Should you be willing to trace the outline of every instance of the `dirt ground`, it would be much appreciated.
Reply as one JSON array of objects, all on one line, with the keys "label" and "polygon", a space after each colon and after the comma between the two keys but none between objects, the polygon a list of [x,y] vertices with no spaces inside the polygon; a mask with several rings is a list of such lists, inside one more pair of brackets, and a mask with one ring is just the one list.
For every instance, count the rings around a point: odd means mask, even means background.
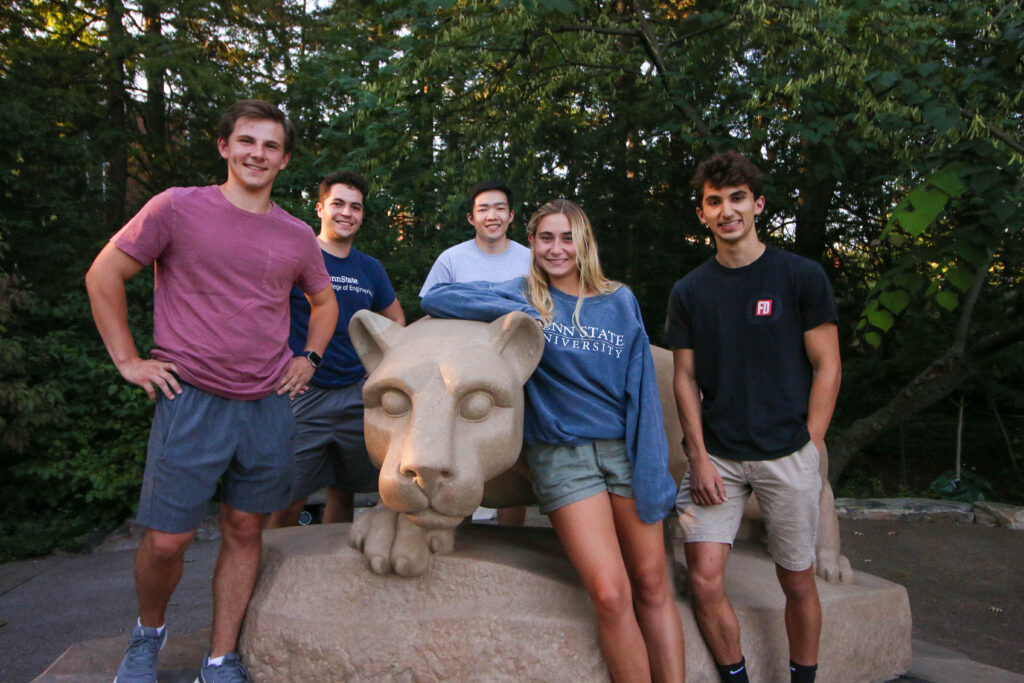
[{"label": "dirt ground", "polygon": [[976,661],[1024,674],[1024,532],[971,524],[932,522],[902,522],[841,520],[842,549],[854,568],[903,585],[909,593],[915,638],[963,653]]}]

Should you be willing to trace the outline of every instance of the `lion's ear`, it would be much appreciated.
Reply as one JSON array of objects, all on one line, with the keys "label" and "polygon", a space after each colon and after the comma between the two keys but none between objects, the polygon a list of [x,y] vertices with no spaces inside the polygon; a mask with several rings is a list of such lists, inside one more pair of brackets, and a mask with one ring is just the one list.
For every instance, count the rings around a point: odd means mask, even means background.
[{"label": "lion's ear", "polygon": [[387,318],[366,309],[361,309],[351,319],[349,325],[349,336],[356,351],[367,373],[371,373],[380,363],[386,354],[394,345],[395,339],[401,330],[401,326]]},{"label": "lion's ear", "polygon": [[520,382],[525,383],[540,361],[544,348],[544,337],[541,327],[535,319],[522,312],[514,312],[505,315],[490,324],[492,343]]}]

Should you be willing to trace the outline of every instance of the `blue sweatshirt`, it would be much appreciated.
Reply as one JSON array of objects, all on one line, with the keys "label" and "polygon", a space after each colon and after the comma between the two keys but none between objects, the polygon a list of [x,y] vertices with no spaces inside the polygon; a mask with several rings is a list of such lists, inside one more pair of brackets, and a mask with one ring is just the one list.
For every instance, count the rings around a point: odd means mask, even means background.
[{"label": "blue sweatshirt", "polygon": [[[527,444],[579,445],[601,439],[623,439],[633,468],[633,487],[638,515],[649,524],[663,519],[673,507],[677,489],[668,469],[668,450],[654,367],[638,304],[629,289],[622,287],[609,294],[585,298],[579,315],[582,331],[571,322],[577,298],[551,288],[554,309],[552,322],[544,329],[545,349],[539,365],[525,386],[526,397],[524,439]],[[540,313],[526,301],[524,277],[500,283],[474,282],[436,285],[422,300],[422,309],[434,317],[467,319],[489,322],[516,310],[540,319]]]}]

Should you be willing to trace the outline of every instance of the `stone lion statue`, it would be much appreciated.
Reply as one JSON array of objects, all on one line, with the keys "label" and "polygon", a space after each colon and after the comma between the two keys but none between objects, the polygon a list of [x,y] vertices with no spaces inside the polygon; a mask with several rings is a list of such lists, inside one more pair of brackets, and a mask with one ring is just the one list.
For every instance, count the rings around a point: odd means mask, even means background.
[{"label": "stone lion statue", "polygon": [[[352,318],[348,333],[369,375],[364,388],[366,446],[373,462],[380,470],[379,486],[382,504],[359,515],[350,529],[349,543],[367,557],[371,570],[378,574],[420,575],[428,569],[431,555],[452,551],[455,528],[479,506],[505,507],[535,503],[525,458],[521,458],[524,396],[522,388],[539,362],[545,345],[542,330],[535,320],[522,313],[510,313],[490,323],[423,318],[405,328],[365,309]],[[817,574],[830,581],[852,582],[852,569],[839,550],[839,532],[831,487],[827,484],[827,457],[823,453],[821,509],[817,546]],[[686,464],[672,389],[672,355],[667,350],[652,346],[670,451],[670,468],[677,483],[685,472]],[[753,496],[745,514],[755,535],[760,514]]]}]

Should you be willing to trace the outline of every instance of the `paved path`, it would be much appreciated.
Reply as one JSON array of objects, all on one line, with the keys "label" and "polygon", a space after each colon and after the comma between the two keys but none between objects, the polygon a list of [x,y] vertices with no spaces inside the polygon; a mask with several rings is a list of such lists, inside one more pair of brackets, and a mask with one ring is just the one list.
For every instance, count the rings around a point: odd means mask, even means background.
[{"label": "paved path", "polygon": [[1024,532],[980,525],[943,522],[912,522],[840,520],[843,553],[849,558],[855,570],[864,571],[905,586],[909,594],[915,639],[961,652],[974,660],[1024,674]]},{"label": "paved path", "polygon": [[[967,681],[1024,681],[1024,532],[970,524],[841,520],[843,548],[856,568],[904,585],[909,591],[914,621],[915,659],[912,679],[937,683]],[[91,639],[125,635],[136,611],[131,575],[132,551],[51,557],[0,564],[0,682],[24,683],[38,676],[71,645]],[[218,542],[195,542],[187,553],[185,575],[169,609],[168,621],[172,636],[208,629],[210,617],[209,589]]]}]

